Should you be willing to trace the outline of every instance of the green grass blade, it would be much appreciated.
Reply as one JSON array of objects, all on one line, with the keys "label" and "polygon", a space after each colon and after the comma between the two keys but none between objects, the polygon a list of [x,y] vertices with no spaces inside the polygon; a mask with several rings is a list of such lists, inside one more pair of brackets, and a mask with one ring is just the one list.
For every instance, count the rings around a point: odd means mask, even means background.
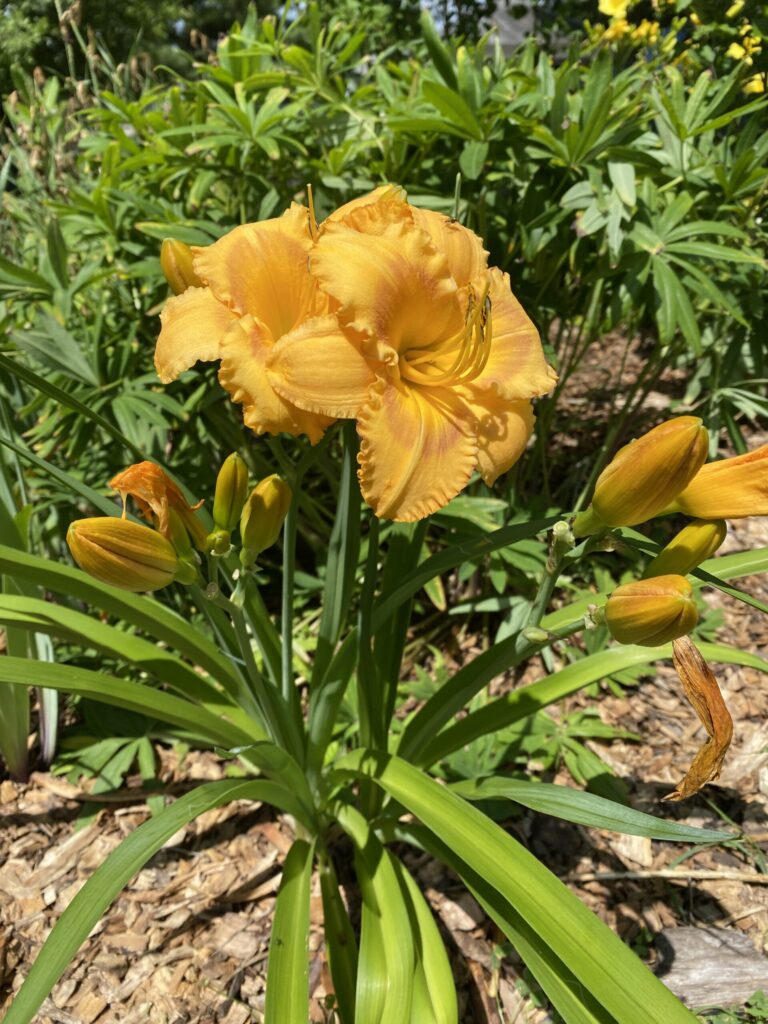
[{"label": "green grass blade", "polygon": [[310,888],[314,850],[314,845],[297,839],[289,851],[283,869],[282,878],[277,898],[270,939],[264,1024],[306,1024],[308,1017],[309,983],[308,945],[310,921]]},{"label": "green grass blade", "polygon": [[145,822],[116,848],[86,882],[62,914],[48,937],[4,1019],[4,1024],[29,1024],[44,1000],[94,926],[130,879],[138,872],[176,831],[208,810],[239,799],[257,800],[283,807],[287,791],[271,782],[228,780],[203,784]]},{"label": "green grass blade", "polygon": [[197,705],[148,686],[73,666],[31,661],[22,657],[0,657],[0,684],[40,686],[88,697],[94,700],[135,711],[189,731],[195,736],[228,748],[241,746],[251,738],[235,725]]},{"label": "green grass blade", "polygon": [[484,779],[463,781],[450,786],[451,790],[469,801],[505,798],[539,812],[591,827],[612,830],[620,833],[670,841],[699,843],[720,842],[736,837],[730,833],[692,827],[661,819],[596,795],[560,785],[493,777]]},{"label": "green grass blade", "polygon": [[355,845],[355,863],[363,900],[360,946],[357,973],[356,1020],[372,1024],[410,1024],[414,962],[413,938],[408,913],[390,856],[370,829],[364,817],[351,806],[342,805],[335,809],[338,820]]},{"label": "green grass blade", "polygon": [[567,887],[520,844],[487,817],[445,787],[402,760],[379,752],[357,751],[339,760],[338,769],[355,771],[376,781],[387,793],[411,812],[497,893],[501,895],[603,1007],[620,1024],[647,1024],[651,1020],[674,1024],[691,1024],[696,1019],[617,937],[590,912]]}]

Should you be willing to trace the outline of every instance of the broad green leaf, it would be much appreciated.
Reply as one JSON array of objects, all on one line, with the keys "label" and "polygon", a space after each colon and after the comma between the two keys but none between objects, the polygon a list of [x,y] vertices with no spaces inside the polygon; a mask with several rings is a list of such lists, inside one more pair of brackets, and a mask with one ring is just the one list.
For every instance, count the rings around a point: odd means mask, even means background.
[{"label": "broad green leaf", "polygon": [[395,871],[391,854],[382,847],[363,816],[351,806],[341,805],[335,809],[337,819],[354,843],[356,871],[363,899],[360,944],[357,974],[356,1019],[371,1024],[410,1024],[414,962],[413,938],[409,916]]},{"label": "broad green leaf", "polygon": [[261,801],[272,804],[290,812],[292,802],[290,792],[273,783],[260,781],[225,780],[203,784],[151,818],[126,838],[91,875],[64,911],[46,940],[4,1019],[4,1024],[29,1024],[44,1000],[94,926],[127,883],[180,828],[209,810],[238,799]]},{"label": "broad green leaf", "polygon": [[302,819],[309,828],[316,829],[318,825],[314,808],[314,801],[305,775],[301,767],[287,751],[270,742],[261,742],[237,749],[230,752],[254,765],[267,776],[287,786],[305,810]]},{"label": "broad green leaf", "polygon": [[69,665],[43,663],[17,657],[2,657],[0,661],[0,684],[12,684],[28,686],[45,686],[57,690],[89,697],[94,700],[141,713],[186,730],[194,735],[228,748],[241,746],[251,738],[235,725],[192,703],[142,684]]},{"label": "broad green leaf", "polygon": [[336,764],[341,771],[349,770],[371,778],[424,824],[478,876],[503,897],[618,1024],[646,1024],[650,1021],[662,1021],[666,1024],[693,1024],[695,1017],[643,964],[632,951],[584,906],[573,893],[518,842],[460,797],[402,760],[382,753],[362,750],[346,756]]},{"label": "broad green leaf", "polygon": [[451,789],[460,796],[471,801],[505,798],[536,811],[591,827],[611,830],[624,834],[642,836],[660,840],[697,843],[722,842],[736,837],[730,833],[692,827],[661,819],[596,795],[560,785],[493,777],[484,779],[463,781],[452,785]]},{"label": "broad green leaf", "polygon": [[309,987],[309,966],[310,888],[315,844],[296,839],[287,855],[276,902],[270,938],[264,1023],[269,1024],[306,1024],[308,1017]]}]

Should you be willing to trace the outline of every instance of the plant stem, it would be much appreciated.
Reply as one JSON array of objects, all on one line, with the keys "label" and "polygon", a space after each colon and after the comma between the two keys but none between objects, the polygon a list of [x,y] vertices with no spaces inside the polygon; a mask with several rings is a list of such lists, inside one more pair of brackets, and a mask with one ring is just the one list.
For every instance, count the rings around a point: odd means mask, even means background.
[{"label": "plant stem", "polygon": [[545,613],[558,580],[564,559],[574,545],[573,536],[566,521],[560,521],[553,527],[549,554],[545,566],[545,570],[529,614],[526,625],[517,637],[516,652],[520,655],[532,642],[525,634],[526,629],[538,628]]}]

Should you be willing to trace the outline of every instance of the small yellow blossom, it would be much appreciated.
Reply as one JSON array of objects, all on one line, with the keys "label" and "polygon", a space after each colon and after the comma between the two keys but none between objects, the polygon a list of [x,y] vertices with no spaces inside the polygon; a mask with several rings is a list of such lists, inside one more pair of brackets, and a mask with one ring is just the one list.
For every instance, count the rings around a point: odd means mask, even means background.
[{"label": "small yellow blossom", "polygon": [[643,19],[637,27],[632,32],[632,39],[635,43],[648,45],[652,45],[658,40],[659,34],[659,27],[658,23]]},{"label": "small yellow blossom", "polygon": [[614,19],[625,19],[630,0],[599,0],[598,9],[600,13]]},{"label": "small yellow blossom", "polygon": [[631,31],[630,26],[626,19],[622,18],[613,19],[609,26],[602,35],[602,39],[609,42],[621,39]]},{"label": "small yellow blossom", "polygon": [[747,52],[745,48],[738,43],[732,41],[726,52],[726,56],[736,60],[742,60],[747,56]]},{"label": "small yellow blossom", "polygon": [[737,0],[725,11],[725,17],[730,19],[738,15],[745,5],[745,0]]},{"label": "small yellow blossom", "polygon": [[755,74],[747,80],[743,87],[743,91],[748,94],[763,94],[766,90],[766,76],[763,74]]}]

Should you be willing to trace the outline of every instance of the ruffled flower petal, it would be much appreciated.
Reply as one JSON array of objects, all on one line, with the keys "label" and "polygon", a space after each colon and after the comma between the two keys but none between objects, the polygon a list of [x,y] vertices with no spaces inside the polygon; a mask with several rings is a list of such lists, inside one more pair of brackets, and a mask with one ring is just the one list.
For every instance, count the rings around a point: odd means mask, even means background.
[{"label": "ruffled flower petal", "polygon": [[451,275],[461,289],[487,270],[487,262],[488,252],[484,249],[482,241],[474,232],[443,214],[413,206],[412,211],[414,223],[428,234],[435,248],[445,255]]},{"label": "ruffled flower petal", "polygon": [[313,444],[320,440],[331,419],[302,410],[276,393],[269,380],[266,367],[272,344],[269,330],[251,317],[245,317],[233,325],[222,341],[219,380],[235,402],[243,405],[244,424],[257,434],[270,433],[307,434]]},{"label": "ruffled flower petal", "polygon": [[475,428],[478,444],[477,467],[484,481],[491,487],[498,477],[507,472],[521,457],[532,433],[535,419],[531,402],[526,400],[508,402],[489,390],[483,391],[467,388],[463,399],[476,420]]},{"label": "ruffled flower petal", "polygon": [[346,418],[355,417],[375,379],[373,371],[362,351],[359,336],[341,331],[336,316],[311,318],[278,341],[271,350],[266,361],[268,380],[277,393],[301,409],[328,416]]},{"label": "ruffled flower petal", "polygon": [[381,379],[372,387],[368,401],[358,415],[358,430],[361,440],[359,477],[363,496],[377,516],[404,522],[418,520],[440,509],[463,489],[471,477],[477,458],[477,445],[472,433],[472,420],[460,398],[450,389],[412,387]]},{"label": "ruffled flower petal", "polygon": [[320,234],[342,230],[351,230],[371,234],[381,234],[386,230],[388,225],[405,220],[409,221],[413,220],[413,209],[407,202],[405,191],[401,187],[393,185],[384,185],[363,196],[357,198],[345,204],[328,216],[319,229]]},{"label": "ruffled flower petal", "polygon": [[493,267],[489,272],[492,319],[492,341],[489,359],[483,371],[472,383],[479,388],[490,388],[503,398],[512,401],[540,396],[551,392],[557,381],[557,373],[546,362],[537,330],[512,293],[508,275]]},{"label": "ruffled flower petal", "polygon": [[239,315],[249,314],[262,322],[276,339],[294,328],[305,318],[312,306],[316,286],[308,271],[308,255],[311,244],[307,209],[295,204],[281,217],[237,227],[212,245],[204,248],[193,248],[195,272],[206,282],[218,299]]},{"label": "ruffled flower petal", "polygon": [[463,328],[464,318],[457,287],[451,276],[444,256],[436,251],[426,234],[407,221],[390,224],[384,234],[374,236],[347,230],[330,232],[320,239],[312,255],[312,271],[320,281],[321,287],[339,302],[339,318],[355,330],[366,333],[377,343],[400,352],[437,344],[457,334]]},{"label": "ruffled flower petal", "polygon": [[181,294],[168,300],[161,313],[161,332],[155,349],[155,367],[162,382],[167,383],[175,379],[184,371],[192,367],[198,360],[211,361],[219,358],[219,348],[221,339],[233,321],[233,314],[227,307],[217,300],[209,289],[191,287]]}]

